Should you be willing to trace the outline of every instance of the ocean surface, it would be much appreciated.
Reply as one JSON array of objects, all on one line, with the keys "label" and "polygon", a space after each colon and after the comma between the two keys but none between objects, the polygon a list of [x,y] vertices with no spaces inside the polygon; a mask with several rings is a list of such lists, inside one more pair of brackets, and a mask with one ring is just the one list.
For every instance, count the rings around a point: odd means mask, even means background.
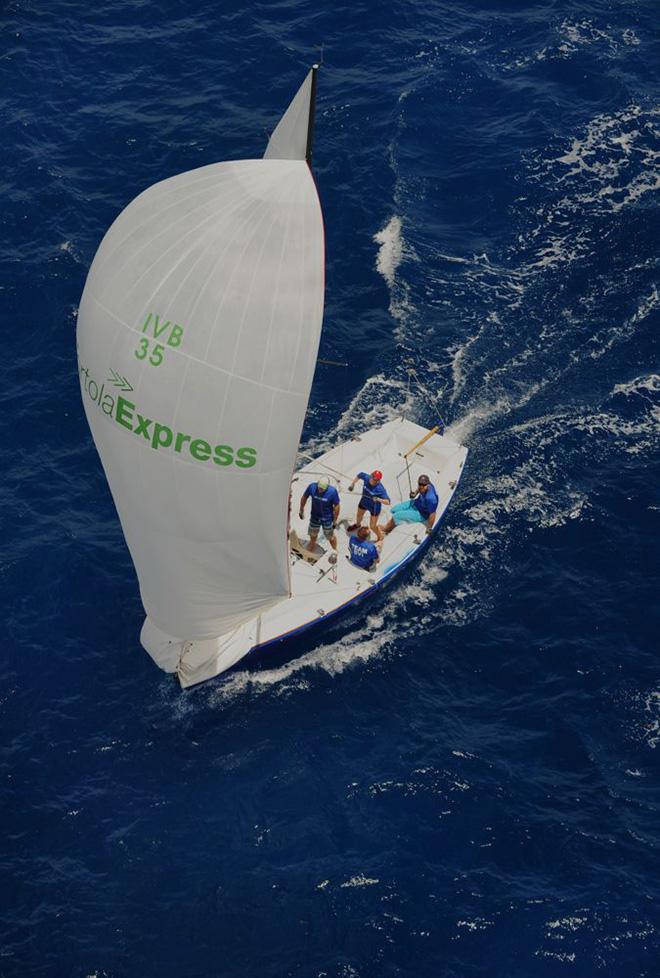
[{"label": "ocean surface", "polygon": [[[143,0],[11,0],[3,5],[0,55],[2,356],[0,360],[1,680],[0,978],[564,978],[656,978],[660,973],[660,681],[657,553],[660,506],[659,236],[660,140],[658,7],[642,0],[346,3]],[[183,693],[138,646],[142,612],[135,575],[82,409],[75,358],[75,315],[89,265],[107,226],[133,197],[156,180],[214,161],[255,157],[323,44],[314,164],[327,227],[327,297],[321,357],[351,361],[348,369],[318,366],[302,447],[316,452],[404,410],[422,425],[441,417],[470,450],[463,480],[428,556],[381,596],[326,628],[240,665],[224,678]]]}]

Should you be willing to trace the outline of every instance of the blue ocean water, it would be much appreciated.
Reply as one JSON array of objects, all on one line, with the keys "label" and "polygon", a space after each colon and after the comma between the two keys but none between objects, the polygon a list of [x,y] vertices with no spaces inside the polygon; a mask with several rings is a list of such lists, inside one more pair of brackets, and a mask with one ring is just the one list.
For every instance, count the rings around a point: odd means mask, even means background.
[{"label": "blue ocean water", "polygon": [[[660,390],[658,335],[659,42],[655,4],[636,0],[352,3],[107,0],[8,0],[2,18],[2,334],[0,439],[3,603],[0,714],[2,721],[1,976],[395,978],[653,977],[660,973],[660,666],[657,659]],[[76,372],[74,320],[87,269],[105,229],[131,198],[156,180],[212,161],[254,156],[323,44],[314,168],[328,230],[327,304],[322,357],[351,361],[349,370],[319,366],[302,446],[312,452],[405,409],[423,425],[441,415],[471,451],[463,480],[429,556],[372,604],[189,693],[158,671],[137,643],[142,613],[133,569],[83,413]]]}]

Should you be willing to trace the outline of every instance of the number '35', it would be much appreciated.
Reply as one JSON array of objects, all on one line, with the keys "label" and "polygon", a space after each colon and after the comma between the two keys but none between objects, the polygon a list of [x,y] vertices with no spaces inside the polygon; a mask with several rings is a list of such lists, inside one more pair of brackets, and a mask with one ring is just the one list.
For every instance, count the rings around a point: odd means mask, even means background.
[{"label": "number '35'", "polygon": [[159,343],[153,343],[151,350],[151,355],[148,356],[150,348],[150,341],[146,338],[141,338],[139,342],[138,347],[135,351],[135,355],[138,359],[143,360],[148,357],[148,362],[154,366],[159,366],[163,359],[164,345]]}]

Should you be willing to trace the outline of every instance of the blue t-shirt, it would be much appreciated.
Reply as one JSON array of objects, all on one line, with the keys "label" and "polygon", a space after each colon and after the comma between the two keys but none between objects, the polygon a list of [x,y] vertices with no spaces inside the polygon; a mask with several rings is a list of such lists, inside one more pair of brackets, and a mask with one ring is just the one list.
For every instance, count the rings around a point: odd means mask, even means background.
[{"label": "blue t-shirt", "polygon": [[323,523],[331,523],[333,520],[333,507],[340,504],[340,500],[336,488],[330,486],[322,493],[318,493],[318,485],[315,481],[307,487],[304,495],[311,497],[311,515],[314,520]]},{"label": "blue t-shirt", "polygon": [[351,560],[355,565],[364,569],[368,569],[378,557],[378,551],[375,545],[369,541],[361,541],[355,533],[349,540],[349,545]]},{"label": "blue t-shirt", "polygon": [[413,505],[426,520],[430,515],[436,511],[438,504],[438,497],[434,486],[430,483],[425,493],[418,493],[414,500]]},{"label": "blue t-shirt", "polygon": [[357,478],[363,480],[363,496],[375,499],[389,499],[388,494],[383,485],[380,481],[373,486],[368,483],[371,477],[369,473],[363,472],[359,472]]}]

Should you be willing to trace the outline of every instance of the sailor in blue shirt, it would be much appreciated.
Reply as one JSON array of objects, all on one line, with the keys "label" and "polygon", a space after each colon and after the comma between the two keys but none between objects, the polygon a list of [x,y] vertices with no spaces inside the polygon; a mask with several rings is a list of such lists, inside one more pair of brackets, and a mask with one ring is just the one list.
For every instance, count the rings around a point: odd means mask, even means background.
[{"label": "sailor in blue shirt", "polygon": [[353,564],[365,570],[371,570],[379,560],[379,552],[376,546],[369,541],[370,531],[365,527],[360,527],[357,532],[350,537],[349,543],[350,559]]},{"label": "sailor in blue shirt", "polygon": [[348,532],[352,532],[361,526],[366,511],[370,513],[370,528],[376,535],[377,540],[381,541],[384,537],[383,531],[378,524],[378,518],[383,504],[389,505],[390,501],[387,492],[381,482],[382,474],[378,469],[370,473],[359,472],[348,487],[349,493],[353,491],[356,481],[362,480],[363,484],[362,496],[359,503],[355,522],[348,527]]},{"label": "sailor in blue shirt", "polygon": [[303,519],[307,499],[311,497],[311,513],[308,531],[309,535],[309,550],[314,551],[320,527],[333,548],[337,550],[337,541],[335,531],[335,527],[339,517],[340,507],[340,500],[337,490],[330,483],[328,477],[322,476],[317,481],[307,486],[300,500],[299,517]]},{"label": "sailor in blue shirt", "polygon": [[428,476],[420,474],[417,490],[411,493],[410,501],[399,503],[392,507],[392,517],[384,529],[385,533],[389,533],[398,525],[404,522],[411,523],[424,523],[426,527],[426,533],[430,535],[435,522],[438,503],[437,493]]}]

